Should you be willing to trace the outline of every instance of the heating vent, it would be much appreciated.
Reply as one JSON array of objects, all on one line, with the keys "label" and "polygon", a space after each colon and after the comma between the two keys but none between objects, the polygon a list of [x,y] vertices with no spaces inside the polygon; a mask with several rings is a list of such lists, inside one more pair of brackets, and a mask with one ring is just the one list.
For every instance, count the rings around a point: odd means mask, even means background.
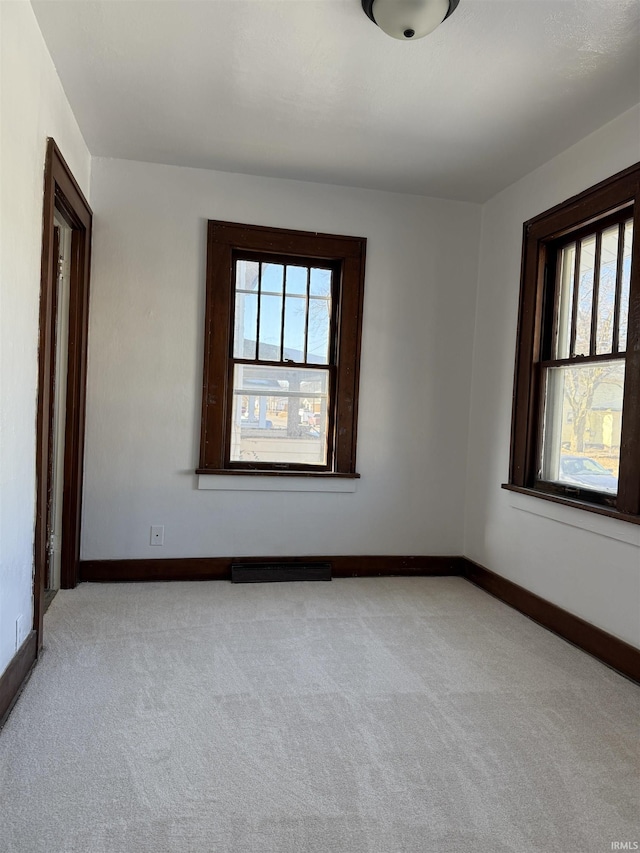
[{"label": "heating vent", "polygon": [[330,563],[297,562],[285,563],[237,563],[231,565],[231,582],[238,583],[280,582],[293,581],[330,581],[332,576]]}]

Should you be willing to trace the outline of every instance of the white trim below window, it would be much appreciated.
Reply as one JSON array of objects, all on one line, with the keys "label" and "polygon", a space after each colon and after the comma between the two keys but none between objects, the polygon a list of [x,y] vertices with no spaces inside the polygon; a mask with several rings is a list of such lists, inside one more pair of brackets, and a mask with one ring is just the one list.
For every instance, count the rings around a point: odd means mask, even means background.
[{"label": "white trim below window", "polygon": [[259,476],[219,475],[200,474],[198,478],[198,490],[256,491],[290,492],[302,492],[353,493],[357,491],[357,479],[345,478],[320,478],[288,476],[284,477],[263,475]]},{"label": "white trim below window", "polygon": [[512,508],[543,517],[557,522],[588,531],[592,533],[611,538],[640,548],[640,526],[628,524],[624,521],[570,507],[566,507],[558,503],[538,499],[540,498],[514,492],[509,492],[509,503]]}]

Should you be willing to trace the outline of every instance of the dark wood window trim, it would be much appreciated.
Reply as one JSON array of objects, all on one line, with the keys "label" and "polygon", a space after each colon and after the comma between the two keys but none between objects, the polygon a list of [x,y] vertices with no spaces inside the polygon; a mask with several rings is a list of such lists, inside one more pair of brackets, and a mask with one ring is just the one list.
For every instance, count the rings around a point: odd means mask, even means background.
[{"label": "dark wood window trim", "polygon": [[[635,523],[640,523],[640,164],[636,164],[607,180],[524,223],[522,267],[513,406],[509,481],[504,488]],[[550,365],[548,315],[544,305],[555,285],[554,258],[559,246],[598,230],[605,224],[618,221],[625,212],[633,216],[634,241],[631,262],[631,274],[623,408],[618,497],[607,498],[584,489],[568,490],[536,479],[542,418],[542,365]],[[585,362],[596,361],[598,357],[590,353]],[[617,338],[612,347],[617,349]]]},{"label": "dark wood window trim", "polygon": [[47,557],[47,518],[49,493],[52,487],[50,461],[54,403],[52,375],[55,359],[55,311],[57,264],[54,260],[56,233],[53,215],[57,209],[72,229],[67,388],[65,430],[64,479],[61,587],[75,588],[79,575],[86,391],[90,262],[92,225],[92,212],[81,190],[53,139],[48,138],[45,161],[41,274],[36,466],[36,505],[34,563],[34,629],[36,633],[38,650],[42,647]]},{"label": "dark wood window trim", "polygon": [[[356,448],[359,372],[366,244],[366,239],[216,221],[208,221],[203,389],[200,456],[196,473],[320,477],[356,477]],[[266,257],[320,261],[334,269],[335,293],[333,342],[330,368],[335,386],[333,394],[334,404],[329,414],[331,454],[328,465],[322,470],[293,465],[273,467],[261,464],[252,468],[229,463],[229,437],[233,319],[234,262],[236,258],[253,253]]]}]

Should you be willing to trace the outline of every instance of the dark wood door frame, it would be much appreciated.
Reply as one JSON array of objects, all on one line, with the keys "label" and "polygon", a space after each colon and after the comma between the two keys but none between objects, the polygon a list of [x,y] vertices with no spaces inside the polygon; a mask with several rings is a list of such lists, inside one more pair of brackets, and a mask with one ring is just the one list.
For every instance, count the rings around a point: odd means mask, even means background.
[{"label": "dark wood door frame", "polygon": [[43,637],[44,594],[46,578],[49,493],[52,487],[50,457],[52,446],[50,439],[53,427],[55,351],[55,308],[57,281],[57,259],[55,255],[54,213],[56,209],[72,229],[71,252],[68,359],[65,435],[63,502],[61,588],[73,588],[77,584],[79,571],[85,412],[90,260],[92,223],[92,212],[82,192],[53,139],[48,139],[45,163],[41,276],[36,465],[36,512],[34,558],[34,627],[37,637],[37,650],[42,649]]}]

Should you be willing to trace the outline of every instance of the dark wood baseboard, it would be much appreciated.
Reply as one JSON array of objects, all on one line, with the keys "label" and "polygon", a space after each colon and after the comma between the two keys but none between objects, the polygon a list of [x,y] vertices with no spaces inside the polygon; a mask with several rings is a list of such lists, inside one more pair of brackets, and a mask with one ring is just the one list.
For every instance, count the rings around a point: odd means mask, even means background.
[{"label": "dark wood baseboard", "polygon": [[80,561],[80,582],[126,582],[171,581],[230,580],[230,568],[232,560],[225,558],[177,558],[161,559],[125,559]]},{"label": "dark wood baseboard", "polygon": [[234,557],[155,559],[89,560],[80,562],[80,580],[91,582],[124,582],[214,580],[230,580],[232,563],[256,564],[268,562],[289,563],[298,563],[304,560],[331,564],[333,578],[387,576],[458,576],[463,574],[465,560],[459,557],[433,556],[389,556],[373,555],[367,556]]},{"label": "dark wood baseboard", "polygon": [[470,560],[465,559],[464,576],[474,584],[530,618],[544,627],[633,680],[640,683],[640,650],[503,577]]},{"label": "dark wood baseboard", "polygon": [[4,724],[36,662],[37,640],[36,631],[32,630],[19,649],[0,678],[0,729]]}]

